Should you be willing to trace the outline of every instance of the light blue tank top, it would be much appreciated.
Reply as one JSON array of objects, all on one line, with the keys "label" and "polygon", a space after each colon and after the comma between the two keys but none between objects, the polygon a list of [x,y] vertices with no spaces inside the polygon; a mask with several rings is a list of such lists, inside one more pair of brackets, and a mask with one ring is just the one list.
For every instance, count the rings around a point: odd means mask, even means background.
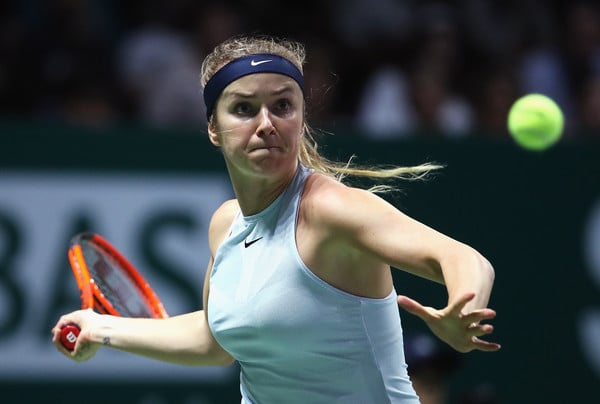
[{"label": "light blue tank top", "polygon": [[314,275],[301,260],[295,242],[296,221],[301,194],[310,171],[301,165],[292,183],[276,200],[260,213],[245,217],[239,214],[233,222],[230,233],[217,250],[211,275],[208,308],[209,325],[216,339],[240,364],[242,404],[325,404],[342,403],[353,404],[420,403],[407,374],[402,338],[402,331],[395,290],[384,299],[373,299],[355,296],[335,288]]}]

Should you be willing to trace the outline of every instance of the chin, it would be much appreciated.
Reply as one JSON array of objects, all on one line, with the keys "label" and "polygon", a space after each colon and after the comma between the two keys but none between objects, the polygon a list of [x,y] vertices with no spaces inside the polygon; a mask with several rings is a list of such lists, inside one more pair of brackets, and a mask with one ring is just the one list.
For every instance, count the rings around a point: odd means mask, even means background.
[{"label": "chin", "polygon": [[295,160],[292,161],[284,155],[280,153],[274,155],[271,153],[267,153],[262,156],[257,156],[251,159],[255,172],[260,173],[267,175],[273,175],[279,173],[287,172],[295,167]]}]

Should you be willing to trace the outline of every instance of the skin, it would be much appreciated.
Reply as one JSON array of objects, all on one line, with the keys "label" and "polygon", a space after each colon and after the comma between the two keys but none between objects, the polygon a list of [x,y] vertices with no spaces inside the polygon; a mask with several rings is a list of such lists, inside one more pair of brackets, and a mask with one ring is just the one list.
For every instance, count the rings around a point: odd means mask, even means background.
[{"label": "skin", "polygon": [[[390,267],[400,268],[421,277],[447,285],[448,305],[440,309],[425,306],[405,296],[398,296],[398,305],[422,319],[436,336],[460,352],[476,350],[493,351],[500,349],[500,345],[478,338],[493,332],[493,325],[480,323],[495,318],[495,312],[487,307],[495,273],[489,262],[475,250],[407,216],[379,197],[366,191],[349,187],[315,172],[307,180],[301,199],[296,236],[298,250],[302,259],[316,275],[337,288],[356,295],[373,298],[383,298],[391,293],[393,285]],[[260,73],[240,78],[226,87],[218,101],[209,129],[209,140],[222,151],[237,199],[225,202],[213,215],[209,228],[209,241],[211,256],[204,285],[203,300],[206,309],[210,289],[209,276],[217,249],[226,236],[234,217],[239,210],[245,215],[255,214],[267,207],[291,182],[298,166],[298,153],[303,134],[304,100],[299,86],[287,76],[270,73]],[[228,365],[234,360],[215,340],[208,326],[207,311],[203,310],[166,319],[142,319],[120,318],[80,310],[61,317],[53,329],[53,341],[59,350],[74,360],[81,361],[91,358],[100,346],[108,344],[114,348],[165,361],[189,365]],[[81,332],[73,352],[66,351],[59,342],[60,329],[71,322],[80,326]]]}]

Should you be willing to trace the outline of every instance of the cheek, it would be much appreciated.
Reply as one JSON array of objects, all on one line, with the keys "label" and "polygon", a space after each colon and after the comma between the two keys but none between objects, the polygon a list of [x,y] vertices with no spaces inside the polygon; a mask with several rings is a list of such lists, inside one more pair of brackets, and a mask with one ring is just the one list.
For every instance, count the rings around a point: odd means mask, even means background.
[{"label": "cheek", "polygon": [[298,144],[300,144],[303,140],[305,136],[305,129],[304,125],[299,125],[301,126],[296,126],[294,132],[296,135],[296,139]]},{"label": "cheek", "polygon": [[247,148],[252,135],[238,127],[234,129],[229,129],[223,132],[220,132],[218,136],[220,140],[219,148],[222,154],[228,158],[238,159],[236,156],[241,156]]},{"label": "cheek", "polygon": [[288,137],[298,136],[303,134],[304,125],[302,120],[295,118],[293,119],[283,120],[276,123],[275,127],[276,126],[281,133],[286,133]]},{"label": "cheek", "polygon": [[234,123],[226,122],[219,124],[214,124],[214,135],[218,140],[222,148],[228,145],[242,144],[248,140],[252,133],[252,130],[248,124],[237,122]]}]

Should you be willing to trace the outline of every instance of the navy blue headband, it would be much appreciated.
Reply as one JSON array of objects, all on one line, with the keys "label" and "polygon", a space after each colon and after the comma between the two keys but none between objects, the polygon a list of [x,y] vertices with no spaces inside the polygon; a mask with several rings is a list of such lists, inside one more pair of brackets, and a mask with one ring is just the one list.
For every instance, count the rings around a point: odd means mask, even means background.
[{"label": "navy blue headband", "polygon": [[205,86],[203,94],[206,107],[207,120],[209,120],[214,108],[216,101],[224,89],[232,82],[244,76],[257,73],[276,73],[288,76],[296,81],[303,92],[304,90],[304,79],[302,74],[298,68],[290,61],[280,56],[272,54],[254,54],[235,59],[218,70],[208,81]]}]

